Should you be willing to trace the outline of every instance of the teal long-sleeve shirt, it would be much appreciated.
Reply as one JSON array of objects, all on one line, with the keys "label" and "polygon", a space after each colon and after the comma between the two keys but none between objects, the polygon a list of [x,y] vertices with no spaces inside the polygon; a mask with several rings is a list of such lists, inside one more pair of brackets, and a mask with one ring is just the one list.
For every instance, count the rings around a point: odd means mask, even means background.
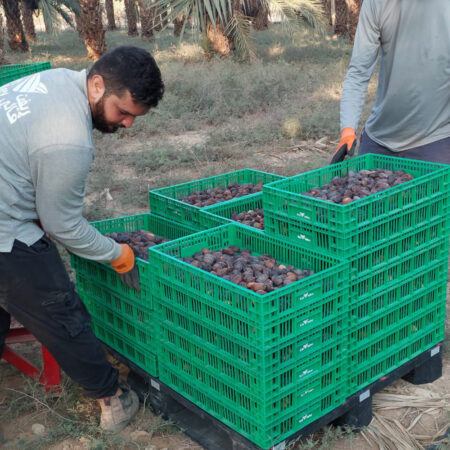
[{"label": "teal long-sleeve shirt", "polygon": [[450,136],[450,0],[363,0],[350,64],[344,82],[340,109],[341,130],[346,127],[357,128],[364,103],[368,84],[377,62],[380,56],[379,80],[375,102],[370,116],[365,125],[365,130],[371,139],[393,151],[401,151],[427,144]]},{"label": "teal long-sleeve shirt", "polygon": [[36,218],[40,220],[45,231],[53,238],[73,253],[85,258],[109,263],[120,256],[121,246],[111,239],[102,235],[83,218],[82,213],[86,179],[95,154],[92,132],[92,121],[87,92],[86,71],[76,72],[65,69],[56,69],[38,73],[0,87],[0,252],[10,252],[16,239],[30,246],[43,236],[43,230],[35,224]]}]

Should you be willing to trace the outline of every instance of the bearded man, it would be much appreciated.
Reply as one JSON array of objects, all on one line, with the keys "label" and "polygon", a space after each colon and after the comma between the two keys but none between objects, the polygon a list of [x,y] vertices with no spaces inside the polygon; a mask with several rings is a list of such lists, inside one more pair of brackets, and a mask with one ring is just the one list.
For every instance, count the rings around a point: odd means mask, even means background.
[{"label": "bearded man", "polygon": [[51,353],[67,375],[84,388],[86,395],[98,400],[102,411],[100,425],[104,430],[116,432],[124,428],[139,409],[139,398],[126,384],[119,381],[118,371],[107,361],[101,345],[88,325],[90,317],[82,301],[75,291],[54,243],[58,242],[72,253],[91,260],[110,263],[126,285],[133,289],[139,289],[139,278],[132,249],[100,234],[82,215],[86,179],[95,154],[93,128],[110,134],[120,127],[131,127],[136,116],[144,115],[162,99],[164,88],[160,71],[153,57],[145,50],[135,47],[120,47],[105,55],[94,64],[89,72],[57,69],[37,73],[10,83],[0,88],[0,358],[9,328],[11,315],[27,328]]}]

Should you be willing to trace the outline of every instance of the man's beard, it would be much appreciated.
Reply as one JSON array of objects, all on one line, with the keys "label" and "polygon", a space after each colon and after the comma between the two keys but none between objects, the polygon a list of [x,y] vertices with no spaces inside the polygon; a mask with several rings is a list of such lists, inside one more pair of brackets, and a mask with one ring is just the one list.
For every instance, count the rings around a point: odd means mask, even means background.
[{"label": "man's beard", "polygon": [[113,133],[118,130],[119,126],[112,124],[106,120],[104,110],[104,105],[105,95],[103,95],[99,101],[94,105],[92,112],[92,117],[93,127],[103,133]]}]

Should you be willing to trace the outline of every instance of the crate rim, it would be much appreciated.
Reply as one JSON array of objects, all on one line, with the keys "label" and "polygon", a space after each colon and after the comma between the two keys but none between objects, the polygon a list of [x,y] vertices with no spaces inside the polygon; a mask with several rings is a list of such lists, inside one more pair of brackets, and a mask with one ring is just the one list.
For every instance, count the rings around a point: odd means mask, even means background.
[{"label": "crate rim", "polygon": [[[223,173],[204,178],[189,181],[169,186],[159,188],[148,191],[150,192],[162,195],[165,195],[160,193],[168,189],[171,189],[189,185],[194,183],[208,181],[220,176],[232,175],[237,174],[249,172],[254,173],[266,175],[274,175],[281,178],[276,181],[281,181],[287,177],[281,175],[250,168],[245,168]],[[249,195],[245,197],[247,197],[254,194]],[[212,204],[208,206],[213,206]],[[199,209],[204,209],[204,207]]]},{"label": "crate rim", "polygon": [[[282,290],[289,290],[306,280],[312,282],[320,282],[323,276],[332,275],[335,270],[345,270],[346,267],[349,273],[349,262],[345,259],[336,256],[320,250],[311,250],[295,243],[285,241],[274,236],[265,235],[270,239],[283,244],[289,244],[295,247],[300,251],[304,251],[310,254],[317,258],[324,257],[328,258],[328,262],[333,266],[302,279],[263,295],[246,288],[196,267],[193,269],[201,270],[202,274],[213,281],[219,280],[228,286],[238,290],[242,294],[248,295],[255,300],[261,300],[268,301],[279,298],[283,294]],[[211,234],[223,229],[235,227],[254,234],[261,238],[264,235],[260,231],[237,223],[229,223],[221,226],[206,230],[187,236],[182,237],[177,239],[148,248],[150,259],[153,252],[162,255],[170,261],[192,269],[192,265],[178,258],[161,251],[164,246],[176,244],[180,241],[194,237],[200,234]]]},{"label": "crate rim", "polygon": [[[263,193],[272,190],[281,193],[286,193],[310,201],[318,202],[322,205],[333,208],[344,208],[351,209],[356,206],[365,206],[371,203],[374,198],[378,199],[387,197],[403,190],[404,186],[430,174],[425,174],[401,184],[370,195],[344,205],[304,195],[300,193],[291,192],[277,186],[290,181],[294,181],[307,175],[324,172],[332,166],[330,165],[320,168],[283,179],[274,181],[263,185]],[[445,164],[437,163],[426,161],[416,160],[391,156],[380,155],[372,153],[369,153],[332,165],[336,167],[342,167],[350,164],[348,163],[355,160],[381,160],[385,160],[395,162],[409,162],[422,164],[429,167],[437,166],[437,170],[432,172],[433,175],[443,173],[450,170],[450,166]]]}]

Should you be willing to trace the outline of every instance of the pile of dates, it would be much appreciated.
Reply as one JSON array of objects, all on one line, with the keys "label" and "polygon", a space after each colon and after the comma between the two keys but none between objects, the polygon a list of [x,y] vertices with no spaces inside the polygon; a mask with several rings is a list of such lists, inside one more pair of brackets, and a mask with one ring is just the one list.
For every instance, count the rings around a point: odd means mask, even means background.
[{"label": "pile of dates", "polygon": [[236,183],[230,184],[225,188],[216,187],[215,188],[192,192],[189,196],[185,196],[178,199],[183,202],[199,207],[203,207],[237,198],[262,191],[262,182],[257,184],[250,183],[240,184],[242,185]]},{"label": "pile of dates", "polygon": [[264,213],[263,209],[255,209],[253,210],[245,211],[239,213],[235,211],[231,217],[232,220],[251,226],[258,229],[264,229]]},{"label": "pile of dates", "polygon": [[312,275],[314,272],[310,270],[300,270],[295,268],[291,265],[286,265],[278,264],[276,260],[269,255],[265,254],[259,257],[252,255],[250,249],[241,249],[236,246],[231,246],[218,251],[211,251],[205,248],[200,252],[195,253],[192,257],[184,257],[182,260],[194,266],[211,273],[231,282],[260,294],[265,294]]},{"label": "pile of dates", "polygon": [[152,232],[142,229],[135,232],[118,232],[106,233],[105,236],[109,237],[119,243],[128,244],[136,253],[138,257],[144,260],[148,261],[148,248],[168,241],[169,240],[155,235]]},{"label": "pile of dates", "polygon": [[344,205],[349,203],[379,192],[409,181],[413,179],[412,175],[407,173],[402,170],[392,171],[384,169],[377,169],[373,170],[363,170],[356,173],[350,170],[343,178],[337,176],[332,179],[330,183],[320,188],[314,188],[307,192],[302,192],[302,194],[319,199]]}]

